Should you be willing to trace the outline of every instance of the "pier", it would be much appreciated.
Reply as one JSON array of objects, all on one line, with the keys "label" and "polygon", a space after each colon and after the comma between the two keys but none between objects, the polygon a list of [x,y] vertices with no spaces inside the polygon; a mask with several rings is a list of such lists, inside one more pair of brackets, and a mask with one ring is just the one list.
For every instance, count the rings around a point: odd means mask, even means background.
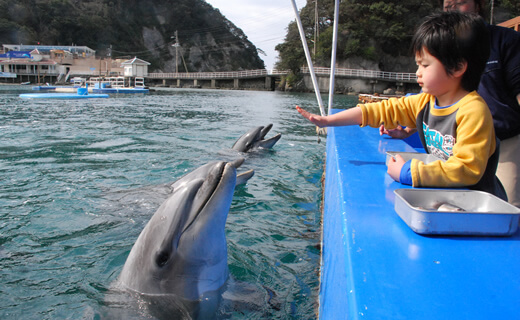
[{"label": "pier", "polygon": [[[146,77],[146,82],[169,87],[209,88],[266,90],[272,91],[276,89],[281,80],[288,72],[281,70],[275,70],[258,69],[253,70],[222,72],[165,73],[149,73]],[[339,68],[335,69],[336,86],[335,91],[340,93],[357,92],[382,92],[389,87],[393,87],[404,91],[416,85],[416,77],[415,73],[404,73],[357,69]],[[330,76],[330,68],[316,67],[315,72],[319,82],[320,91],[328,91],[328,83]],[[310,82],[310,73],[308,68],[305,67],[301,70],[304,75],[305,86],[310,90],[313,88]]]},{"label": "pier", "polygon": [[[272,69],[258,69],[254,70],[215,72],[203,72],[145,73],[141,75],[145,80],[146,86],[158,86],[182,88],[199,88],[273,91],[278,88],[283,76],[287,75],[289,71]],[[43,68],[40,64],[44,62],[35,62],[24,59],[20,59],[24,61],[5,60],[0,62],[0,81],[7,83],[21,83],[25,82],[40,83],[53,83],[58,82],[67,74],[67,80],[76,77],[88,78],[95,77],[101,77],[106,74],[123,74],[123,69],[120,62],[113,61],[95,62],[96,67],[88,68],[82,65],[74,69],[70,66],[65,69],[56,66],[56,62],[50,60],[45,62],[54,67]],[[335,68],[335,93],[357,93],[361,92],[382,93],[388,88],[392,88],[396,91],[411,92],[418,90],[415,73],[405,73],[358,69]],[[331,68],[316,67],[315,71],[321,92],[328,92]],[[308,68],[304,67],[301,69],[305,88],[310,91],[314,90],[311,81],[310,73]]]},{"label": "pier", "polygon": [[274,70],[269,71],[265,69],[258,69],[256,70],[235,71],[225,72],[203,72],[181,73],[148,73],[147,77],[147,83],[159,83],[164,86],[177,87],[211,88],[240,89],[255,89],[274,90],[282,75],[287,72]]}]

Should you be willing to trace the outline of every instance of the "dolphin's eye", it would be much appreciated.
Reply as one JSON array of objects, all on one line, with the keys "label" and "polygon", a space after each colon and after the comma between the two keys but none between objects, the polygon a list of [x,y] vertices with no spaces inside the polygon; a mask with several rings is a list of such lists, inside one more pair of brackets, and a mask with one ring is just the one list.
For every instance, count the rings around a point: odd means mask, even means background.
[{"label": "dolphin's eye", "polygon": [[169,259],[169,255],[168,252],[164,251],[162,251],[157,255],[156,259],[156,263],[159,267],[163,267],[167,263]]}]

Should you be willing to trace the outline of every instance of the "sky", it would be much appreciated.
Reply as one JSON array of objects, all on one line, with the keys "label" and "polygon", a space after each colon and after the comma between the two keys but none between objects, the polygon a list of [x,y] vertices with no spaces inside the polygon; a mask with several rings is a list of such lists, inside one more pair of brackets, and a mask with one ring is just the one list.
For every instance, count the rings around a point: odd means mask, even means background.
[{"label": "sky", "polygon": [[[218,10],[229,20],[244,32],[250,41],[258,48],[265,52],[266,56],[259,54],[260,58],[264,61],[267,70],[273,69],[278,54],[275,50],[276,45],[283,42],[287,32],[287,28],[290,22],[296,19],[292,4],[292,0],[204,0]],[[296,4],[299,10],[306,4],[306,0],[295,0]]]}]

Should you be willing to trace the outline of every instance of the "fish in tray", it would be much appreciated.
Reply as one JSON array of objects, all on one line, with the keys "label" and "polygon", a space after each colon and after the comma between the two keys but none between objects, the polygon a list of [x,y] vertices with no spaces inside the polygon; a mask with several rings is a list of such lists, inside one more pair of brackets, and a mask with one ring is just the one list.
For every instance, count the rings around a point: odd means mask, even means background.
[{"label": "fish in tray", "polygon": [[446,212],[465,212],[465,210],[457,206],[453,205],[449,203],[442,203],[438,206],[437,211]]},{"label": "fish in tray", "polygon": [[457,189],[421,189],[412,188],[408,189],[395,189],[395,210],[404,222],[414,231],[419,234],[456,235],[491,236],[505,236],[514,234],[517,230],[520,218],[520,209],[491,194],[481,191]]},{"label": "fish in tray", "polygon": [[418,207],[418,209],[423,210],[434,210],[442,212],[463,212],[467,211],[458,206],[448,203],[444,202],[437,202],[439,203],[435,203],[433,207],[431,208]]}]

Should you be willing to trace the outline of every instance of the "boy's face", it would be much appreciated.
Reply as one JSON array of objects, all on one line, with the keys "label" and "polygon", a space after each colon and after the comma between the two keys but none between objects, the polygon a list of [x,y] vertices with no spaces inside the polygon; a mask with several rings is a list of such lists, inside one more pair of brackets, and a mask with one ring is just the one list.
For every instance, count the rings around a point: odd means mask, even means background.
[{"label": "boy's face", "polygon": [[447,74],[443,64],[436,58],[430,54],[426,48],[422,48],[421,52],[417,52],[415,59],[418,67],[416,72],[418,84],[421,86],[423,92],[431,94],[435,96],[440,96],[447,92],[453,85],[453,78]]}]

